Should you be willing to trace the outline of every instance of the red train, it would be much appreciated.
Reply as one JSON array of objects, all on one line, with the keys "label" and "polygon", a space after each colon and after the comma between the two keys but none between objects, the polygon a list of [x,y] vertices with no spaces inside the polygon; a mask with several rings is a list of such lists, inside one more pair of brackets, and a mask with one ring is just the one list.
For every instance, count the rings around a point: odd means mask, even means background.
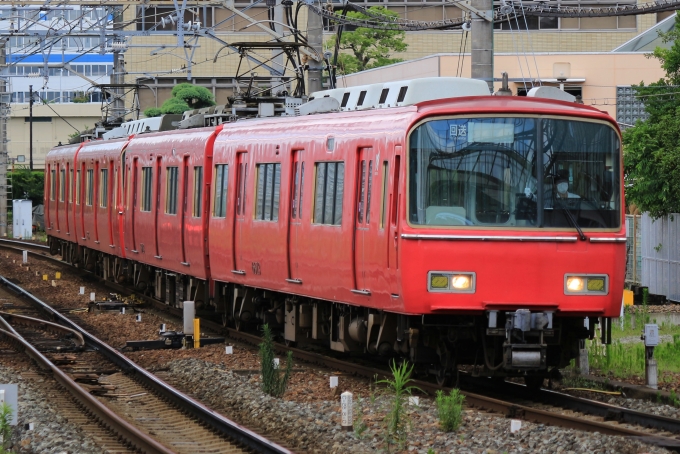
[{"label": "red train", "polygon": [[105,278],[128,282],[174,307],[189,299],[239,328],[265,323],[278,328],[286,342],[319,342],[341,352],[361,351],[388,357],[401,356],[435,373],[440,383],[450,380],[457,365],[473,365],[476,373],[527,377],[528,381],[542,380],[552,368],[564,367],[577,354],[579,341],[593,335],[594,322],[584,327],[584,319],[602,320],[605,342],[609,318],[619,314],[624,280],[625,244],[620,133],[613,118],[591,107],[550,99],[487,96],[484,82],[443,78],[423,84],[380,84],[378,108],[362,109],[362,100],[376,93],[376,85],[316,94],[319,104],[336,98],[344,111],[305,116],[250,119],[207,128],[136,134],[123,139],[94,141],[55,148],[47,155],[45,199],[47,232],[53,253],[61,253],[65,260],[94,271]]}]

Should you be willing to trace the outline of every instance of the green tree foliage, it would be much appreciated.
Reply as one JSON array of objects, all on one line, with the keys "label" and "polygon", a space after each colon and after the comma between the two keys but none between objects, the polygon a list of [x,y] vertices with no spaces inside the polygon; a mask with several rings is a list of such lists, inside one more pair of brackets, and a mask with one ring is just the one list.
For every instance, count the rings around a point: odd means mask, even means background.
[{"label": "green tree foliage", "polygon": [[44,187],[44,173],[41,171],[31,171],[27,168],[15,168],[15,170],[11,172],[12,183],[12,195],[14,199],[23,199],[26,193],[29,199],[32,200],[33,206],[43,203]]},{"label": "green tree foliage", "polygon": [[[404,61],[402,59],[389,57],[394,52],[404,52],[409,45],[404,42],[405,32],[398,30],[382,30],[359,27],[354,31],[343,31],[340,42],[340,49],[348,52],[339,54],[338,59],[338,74],[348,74]],[[375,7],[368,8],[372,14],[385,17],[385,22],[389,23],[390,19],[399,17],[398,13],[389,10],[383,7]],[[367,19],[376,20],[371,17],[359,12],[348,12],[347,17],[355,19]],[[336,36],[327,42],[330,49],[335,48]]]},{"label": "green tree foliage", "polygon": [[678,18],[674,28],[668,32],[659,34],[664,43],[672,43],[669,48],[657,47],[649,57],[658,59],[666,74],[664,78],[648,85],[641,84],[633,87],[636,93],[644,103],[650,119],[640,122],[623,132],[624,156],[624,171],[626,178],[626,196],[628,203],[633,202],[642,211],[646,211],[654,218],[680,212],[680,141],[680,18]]},{"label": "green tree foliage", "polygon": [[267,323],[263,327],[263,341],[259,346],[259,351],[261,363],[262,391],[274,397],[280,397],[285,393],[292,369],[292,352],[289,351],[287,354],[285,371],[282,372],[274,363],[275,350],[274,349],[273,334]]},{"label": "green tree foliage", "polygon": [[162,112],[160,108],[153,107],[145,109],[144,111],[144,115],[148,118],[161,116]]},{"label": "green tree foliage", "polygon": [[207,107],[215,105],[215,101],[211,91],[204,87],[193,85],[189,83],[183,83],[175,86],[172,90],[172,97],[167,99],[160,108],[149,108],[144,111],[145,116],[150,117],[160,116],[162,114],[181,114],[185,111],[195,109]]}]

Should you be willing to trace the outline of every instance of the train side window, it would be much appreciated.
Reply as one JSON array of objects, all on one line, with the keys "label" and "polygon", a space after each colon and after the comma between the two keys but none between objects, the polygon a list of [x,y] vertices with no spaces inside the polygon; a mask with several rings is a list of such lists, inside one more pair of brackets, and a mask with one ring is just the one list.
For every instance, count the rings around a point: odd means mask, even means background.
[{"label": "train side window", "polygon": [[386,213],[387,205],[386,201],[388,190],[388,176],[389,166],[388,161],[384,161],[383,164],[382,180],[381,191],[382,192],[381,197],[382,204],[381,209],[380,228],[384,228]]},{"label": "train side window", "polygon": [[79,205],[80,203],[81,183],[81,171],[77,169],[76,174],[76,194],[75,192],[76,198],[76,204]]},{"label": "train side window", "polygon": [[100,169],[99,192],[99,206],[103,208],[107,208],[108,188],[108,169]]},{"label": "train side window", "polygon": [[367,188],[366,211],[366,224],[370,223],[371,199],[372,191],[373,161],[369,159],[368,168],[368,175]]},{"label": "train side window", "polygon": [[201,217],[202,201],[203,170],[203,166],[194,166],[193,205],[193,209],[192,211],[193,217]]},{"label": "train side window", "polygon": [[55,200],[56,186],[56,170],[52,169],[50,172],[50,200],[53,201]]},{"label": "train side window", "polygon": [[73,203],[73,168],[69,170],[68,190],[68,199],[69,203]]},{"label": "train side window", "polygon": [[153,167],[142,167],[142,194],[140,210],[147,212],[151,211],[152,189]]},{"label": "train side window", "polygon": [[167,167],[166,200],[166,214],[177,214],[177,199],[178,177],[178,167]]},{"label": "train side window", "polygon": [[228,171],[228,165],[224,164],[219,164],[215,166],[215,189],[214,200],[213,217],[223,218],[226,217],[227,195]]},{"label": "train side window", "polygon": [[66,173],[65,169],[61,169],[60,171],[59,192],[59,200],[60,202],[64,202],[65,198],[66,178]]},{"label": "train side window", "polygon": [[316,181],[314,205],[314,215],[313,222],[317,224],[337,225],[341,225],[342,215],[342,208],[344,189],[344,162],[318,162],[316,165]]},{"label": "train side window", "polygon": [[86,199],[85,204],[88,206],[92,206],[93,202],[93,183],[94,169],[86,169]]},{"label": "train side window", "polygon": [[247,183],[247,173],[248,163],[241,163],[239,171],[240,171],[240,176],[238,186],[237,215],[244,215],[245,213],[246,181]]},{"label": "train side window", "polygon": [[279,212],[280,186],[281,175],[280,167],[280,163],[270,163],[266,164],[257,164],[257,176],[256,219],[261,220],[274,221],[278,220]]}]

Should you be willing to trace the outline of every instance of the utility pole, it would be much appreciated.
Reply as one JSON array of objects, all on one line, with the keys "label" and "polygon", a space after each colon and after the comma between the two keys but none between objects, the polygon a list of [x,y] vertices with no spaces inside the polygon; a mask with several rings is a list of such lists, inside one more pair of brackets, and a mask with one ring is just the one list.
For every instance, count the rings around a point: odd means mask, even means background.
[{"label": "utility pole", "polygon": [[[125,83],[125,78],[124,53],[119,50],[118,51],[114,50],[113,59],[113,76],[111,82],[115,85],[121,85]],[[113,92],[115,97],[113,102],[111,118],[107,118],[108,121],[120,119],[122,121],[125,115],[125,101],[123,98],[123,88],[119,87],[114,87]],[[122,24],[122,9],[116,8],[114,13],[113,24],[114,32],[120,31]]]},{"label": "utility pole", "polygon": [[29,85],[29,167],[32,172],[33,170],[33,107],[34,101],[32,85]]},{"label": "utility pole", "polygon": [[[323,20],[320,14],[316,14],[311,8],[308,8],[307,35],[307,40],[309,45],[314,51],[319,58],[319,61],[311,58],[308,59],[308,73],[307,94],[322,90],[323,48]],[[306,0],[312,2],[315,0]],[[485,0],[490,2],[493,0]],[[318,6],[323,7],[323,5]]]},{"label": "utility pole", "polygon": [[6,68],[6,46],[10,39],[2,39],[0,42],[0,72],[0,237],[7,237],[7,220],[8,198],[11,188],[8,183],[7,173],[8,169],[7,128],[9,109],[10,95],[7,91]]},{"label": "utility pole", "polygon": [[472,13],[471,30],[472,37],[471,44],[471,78],[483,80],[488,83],[490,91],[493,92],[493,17],[493,0],[472,0],[470,5],[482,15]]}]

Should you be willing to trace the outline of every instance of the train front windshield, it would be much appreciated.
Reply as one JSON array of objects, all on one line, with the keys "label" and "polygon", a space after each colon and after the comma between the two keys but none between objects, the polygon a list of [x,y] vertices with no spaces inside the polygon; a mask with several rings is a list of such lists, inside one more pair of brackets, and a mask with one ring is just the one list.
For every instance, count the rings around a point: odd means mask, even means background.
[{"label": "train front windshield", "polygon": [[508,117],[478,117],[431,120],[422,123],[411,132],[409,144],[409,222],[414,225],[441,226],[482,226],[505,227],[614,229],[620,227],[620,141],[616,130],[606,123],[555,118]]}]

